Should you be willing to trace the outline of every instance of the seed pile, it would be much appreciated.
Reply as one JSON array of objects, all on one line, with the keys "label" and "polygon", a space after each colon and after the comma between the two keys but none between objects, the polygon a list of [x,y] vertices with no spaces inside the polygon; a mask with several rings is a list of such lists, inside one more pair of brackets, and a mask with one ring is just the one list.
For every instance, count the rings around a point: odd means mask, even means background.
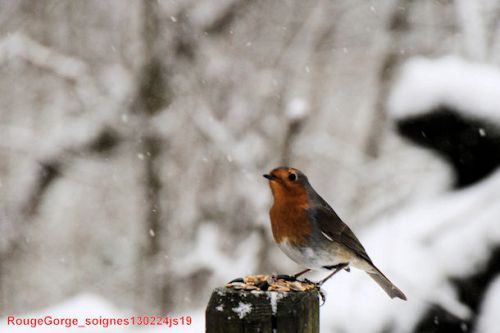
[{"label": "seed pile", "polygon": [[271,291],[286,292],[293,291],[300,292],[318,288],[315,284],[307,280],[301,280],[287,279],[269,275],[250,275],[243,278],[234,279],[225,285],[225,287],[239,290]]}]

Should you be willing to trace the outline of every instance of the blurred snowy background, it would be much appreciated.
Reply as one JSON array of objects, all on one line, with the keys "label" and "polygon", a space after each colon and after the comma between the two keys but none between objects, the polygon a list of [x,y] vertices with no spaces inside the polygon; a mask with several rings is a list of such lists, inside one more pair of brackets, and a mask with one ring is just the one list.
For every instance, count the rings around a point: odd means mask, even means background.
[{"label": "blurred snowy background", "polygon": [[[252,273],[292,273],[299,270],[272,242],[268,217],[271,198],[267,183],[260,175],[284,163],[305,171],[312,184],[359,236],[376,264],[408,295],[408,303],[390,300],[366,275],[358,271],[340,274],[327,284],[328,300],[321,313],[322,332],[500,332],[500,287],[500,157],[500,2],[492,0],[387,0],[381,1],[345,0],[257,1],[243,0],[123,1],[1,0],[0,9],[0,316],[67,315],[176,314],[193,316],[194,326],[178,328],[179,332],[203,332],[204,311],[211,289],[233,278]],[[3,332],[46,331],[7,327],[3,318],[0,327]],[[122,332],[144,332],[157,330],[126,328]],[[88,332],[110,331],[93,326]]]}]

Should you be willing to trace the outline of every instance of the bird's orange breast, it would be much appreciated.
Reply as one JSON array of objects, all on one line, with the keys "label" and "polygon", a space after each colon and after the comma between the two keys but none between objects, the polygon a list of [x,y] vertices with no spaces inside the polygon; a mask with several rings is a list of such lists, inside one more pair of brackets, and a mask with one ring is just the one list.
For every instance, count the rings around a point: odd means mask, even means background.
[{"label": "bird's orange breast", "polygon": [[293,194],[281,188],[273,188],[274,203],[270,210],[270,214],[273,236],[276,242],[280,243],[286,240],[292,245],[298,246],[305,245],[306,239],[311,233],[311,226],[307,219],[306,210],[308,208],[307,195],[305,189],[297,189]]}]

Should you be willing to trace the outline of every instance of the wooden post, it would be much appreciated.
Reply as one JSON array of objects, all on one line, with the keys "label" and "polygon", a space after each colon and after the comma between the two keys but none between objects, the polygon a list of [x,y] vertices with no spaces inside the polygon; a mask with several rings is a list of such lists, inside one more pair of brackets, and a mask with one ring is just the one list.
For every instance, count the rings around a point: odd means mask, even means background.
[{"label": "wooden post", "polygon": [[311,290],[300,292],[257,291],[239,290],[224,288],[217,288],[213,292],[206,309],[206,333],[252,333],[256,332],[269,333],[319,333],[319,299],[317,290]]}]

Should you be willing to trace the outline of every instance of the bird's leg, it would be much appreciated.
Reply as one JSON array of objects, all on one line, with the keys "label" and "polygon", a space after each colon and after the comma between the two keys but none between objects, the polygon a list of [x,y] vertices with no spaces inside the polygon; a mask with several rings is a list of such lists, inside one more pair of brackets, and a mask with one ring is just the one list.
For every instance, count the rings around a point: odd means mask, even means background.
[{"label": "bird's leg", "polygon": [[317,287],[321,287],[325,282],[338,272],[343,269],[347,267],[349,265],[346,263],[342,263],[337,265],[331,266],[324,266],[324,268],[330,269],[335,268],[335,270],[330,274],[326,277],[317,283]]},{"label": "bird's leg", "polygon": [[306,273],[310,271],[312,269],[306,269],[304,270],[299,272],[293,275],[293,276],[295,279]]}]

